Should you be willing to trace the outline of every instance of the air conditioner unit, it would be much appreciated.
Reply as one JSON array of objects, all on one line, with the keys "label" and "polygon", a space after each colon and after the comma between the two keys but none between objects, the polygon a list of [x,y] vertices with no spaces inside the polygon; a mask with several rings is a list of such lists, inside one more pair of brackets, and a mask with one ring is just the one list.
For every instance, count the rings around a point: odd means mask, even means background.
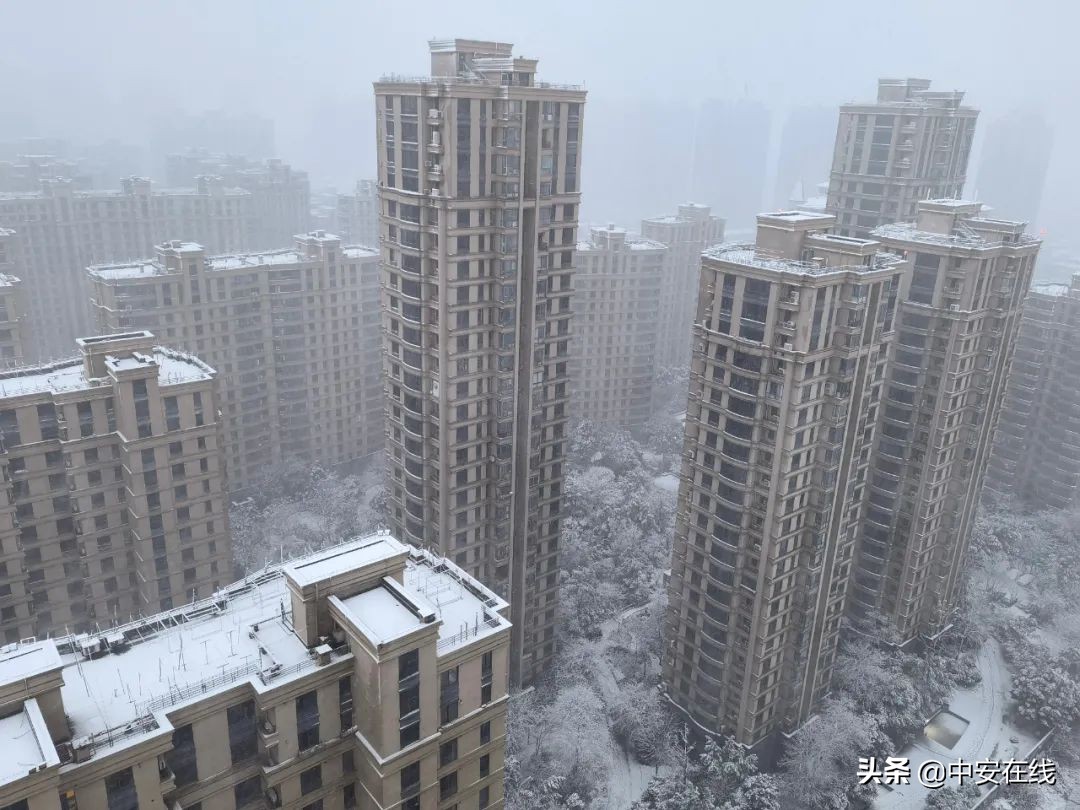
[{"label": "air conditioner unit", "polygon": [[960,310],[960,305],[958,304],[950,304],[949,307],[949,311],[954,312],[959,312]]}]

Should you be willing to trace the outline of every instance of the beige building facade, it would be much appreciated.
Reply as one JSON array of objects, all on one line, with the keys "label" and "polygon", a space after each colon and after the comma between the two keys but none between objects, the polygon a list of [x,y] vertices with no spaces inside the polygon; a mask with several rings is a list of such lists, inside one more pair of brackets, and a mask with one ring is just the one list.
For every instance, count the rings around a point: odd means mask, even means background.
[{"label": "beige building facade", "polygon": [[897,299],[910,265],[876,241],[832,235],[834,216],[784,210],[758,216],[756,243],[713,247],[703,255],[670,581],[663,667],[668,698],[703,730],[734,736],[742,745],[759,746],[776,733],[793,731],[813,714],[828,690],[854,552],[889,349],[894,338]]},{"label": "beige building facade", "polygon": [[1035,284],[1026,295],[1004,403],[987,472],[984,500],[988,502],[1013,496],[1038,509],[1071,509],[1080,499],[1080,365],[1077,361],[1080,330],[1080,274],[1074,274],[1069,284],[1053,283]]},{"label": "beige building facade", "polygon": [[605,228],[592,228],[589,241],[578,242],[571,308],[575,324],[570,363],[572,413],[576,417],[632,429],[643,426],[651,415],[652,388],[658,368],[659,323],[661,291],[667,266],[667,248],[662,244],[631,235],[612,225]]},{"label": "beige building facade", "polygon": [[0,803],[28,810],[126,810],[175,807],[221,810],[292,808],[299,810],[435,810],[502,808],[509,632],[505,603],[449,562],[376,534],[267,570],[216,591],[212,597],[100,633],[24,642],[0,651],[0,737],[13,756],[0,779]]},{"label": "beige building facade", "polygon": [[16,274],[18,267],[16,252],[18,248],[15,231],[0,228],[0,367],[10,367],[22,364],[30,349],[31,333],[24,287],[21,279]]},{"label": "beige building facade", "polygon": [[512,625],[511,681],[516,684],[534,679],[554,656],[565,436],[569,416],[570,302],[577,239],[584,90],[537,81],[536,61],[513,56],[510,44],[464,40],[431,41],[431,76],[420,79],[388,76],[375,84],[383,280],[390,525],[404,541],[439,550],[510,601]]},{"label": "beige building facade", "polygon": [[98,331],[105,332],[147,328],[165,342],[196,353],[220,372],[218,386],[230,490],[241,491],[255,483],[269,468],[290,460],[334,466],[380,451],[384,441],[379,257],[374,249],[342,246],[337,236],[318,231],[295,237],[292,250],[210,256],[198,243],[170,242],[157,246],[154,260],[92,267],[88,270]]},{"label": "beige building facade", "polygon": [[962,580],[967,547],[1007,387],[1025,293],[1030,284],[1040,241],[1024,234],[1025,223],[985,218],[979,203],[949,199],[920,202],[916,221],[880,227],[874,237],[912,262],[912,276],[899,314],[898,335],[881,412],[882,419],[867,496],[866,513],[848,609],[857,621],[873,611],[892,619],[903,641],[937,633],[949,624]]},{"label": "beige building facade", "polygon": [[[64,356],[74,339],[93,332],[88,305],[89,285],[84,268],[99,263],[138,260],[152,255],[155,245],[167,240],[193,241],[202,245],[212,254],[267,248],[259,243],[260,203],[255,192],[228,186],[218,177],[201,177],[195,188],[154,190],[149,179],[133,177],[123,180],[120,191],[77,191],[69,180],[44,181],[38,192],[0,193],[0,228],[15,229],[19,243],[21,270],[36,334],[34,360]],[[287,244],[297,229],[279,235],[280,244]]]},{"label": "beige building facade", "polygon": [[89,631],[207,597],[231,578],[232,559],[228,528],[214,370],[191,355],[160,347],[148,331],[79,339],[80,357],[59,363],[0,372],[0,430],[4,496],[0,519],[0,628],[7,643],[32,636]]},{"label": "beige building facade", "polygon": [[679,205],[677,214],[643,220],[641,224],[642,236],[667,246],[666,264],[660,293],[658,335],[656,360],[659,367],[683,368],[691,361],[691,336],[697,305],[697,295],[702,252],[708,247],[724,242],[725,220],[712,214],[709,206],[693,203]]},{"label": "beige building facade", "polygon": [[338,194],[334,215],[336,231],[346,243],[374,247],[379,245],[379,191],[378,182],[371,180],[358,180],[351,194]]},{"label": "beige building facade", "polygon": [[837,233],[867,237],[875,227],[895,222],[914,220],[919,200],[962,197],[978,111],[962,104],[964,92],[931,90],[929,79],[879,79],[877,100],[873,102],[841,105],[827,197],[827,210],[838,217]]}]

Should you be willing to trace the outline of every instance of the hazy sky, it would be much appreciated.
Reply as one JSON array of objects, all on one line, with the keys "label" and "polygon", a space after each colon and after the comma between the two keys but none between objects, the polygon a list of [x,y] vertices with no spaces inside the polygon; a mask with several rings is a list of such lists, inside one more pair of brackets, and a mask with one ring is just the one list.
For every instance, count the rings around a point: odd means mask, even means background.
[{"label": "hazy sky", "polygon": [[[428,38],[460,36],[513,41],[519,53],[540,58],[540,76],[552,81],[583,82],[606,115],[615,115],[624,99],[643,99],[678,110],[706,99],[754,98],[770,106],[777,129],[789,107],[872,98],[878,75],[919,76],[933,79],[936,88],[967,90],[967,100],[983,110],[982,125],[1019,104],[1042,108],[1058,133],[1047,198],[1060,208],[1069,203],[1080,181],[1072,135],[1080,124],[1080,57],[1075,36],[1080,7],[1068,1],[920,0],[913,2],[726,2],[542,0],[538,2],[409,2],[226,0],[68,0],[0,0],[4,47],[0,51],[0,137],[55,134],[86,141],[114,137],[145,145],[148,120],[174,109],[193,112],[222,107],[264,114],[275,121],[279,154],[320,182],[347,184],[352,177],[374,173],[371,82],[384,72],[426,73]],[[585,119],[584,194],[590,195],[589,151],[610,146],[589,139],[589,118]],[[618,130],[617,120],[598,128],[607,137]]]}]

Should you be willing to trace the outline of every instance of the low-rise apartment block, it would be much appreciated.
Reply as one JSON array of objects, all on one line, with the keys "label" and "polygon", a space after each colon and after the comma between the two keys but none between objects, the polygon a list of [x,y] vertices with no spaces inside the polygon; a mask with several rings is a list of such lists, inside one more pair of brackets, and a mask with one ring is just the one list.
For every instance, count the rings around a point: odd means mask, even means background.
[{"label": "low-rise apartment block", "polygon": [[209,596],[231,578],[232,567],[213,369],[193,356],[157,346],[151,333],[135,332],[79,339],[80,357],[52,364],[0,372],[0,628],[6,641],[105,627]]},{"label": "low-rise apartment block", "polygon": [[294,808],[306,810],[450,810],[454,808],[502,808],[509,635],[507,604],[452,564],[381,534],[327,549],[216,590],[211,597],[105,631],[9,645],[0,654],[0,736],[12,759],[0,776],[2,806],[38,810],[135,810],[139,808]]},{"label": "low-rise apartment block", "polygon": [[662,244],[630,235],[623,229],[611,225],[606,228],[592,228],[589,241],[577,243],[578,264],[575,273],[571,309],[574,314],[575,332],[571,353],[570,374],[572,387],[571,410],[574,416],[628,428],[640,427],[648,420],[651,410],[652,387],[656,376],[660,300],[667,250]]},{"label": "low-rise apartment block", "polygon": [[155,258],[142,262],[92,267],[88,271],[99,332],[147,328],[165,342],[196,353],[220,372],[219,391],[230,489],[241,490],[255,482],[268,466],[290,459],[335,466],[378,451],[383,445],[382,336],[380,325],[380,274],[377,250],[341,246],[340,239],[323,231],[295,237],[294,249],[260,253],[211,256],[198,244],[173,241],[157,246]]}]

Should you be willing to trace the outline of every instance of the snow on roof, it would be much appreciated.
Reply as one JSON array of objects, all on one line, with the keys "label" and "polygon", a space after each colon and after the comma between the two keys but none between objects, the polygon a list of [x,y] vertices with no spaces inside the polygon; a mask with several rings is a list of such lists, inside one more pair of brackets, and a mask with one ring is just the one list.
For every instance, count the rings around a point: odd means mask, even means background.
[{"label": "snow on roof", "polygon": [[[0,739],[4,744],[5,755],[0,761],[0,785],[5,785],[25,777],[30,773],[49,764],[57,764],[58,760],[50,740],[47,734],[42,741],[38,735],[39,730],[31,717],[25,705],[16,713],[0,719]],[[48,753],[52,753],[51,762]]]},{"label": "snow on roof", "polygon": [[396,640],[424,625],[417,612],[389,587],[381,584],[360,594],[341,600],[344,607],[358,625],[372,633],[374,643],[384,643]]},{"label": "snow on roof", "polygon": [[378,249],[360,245],[351,245],[342,248],[343,252],[348,258],[359,259],[377,257],[381,254]]},{"label": "snow on roof", "polygon": [[917,224],[909,222],[882,225],[871,231],[874,238],[889,239],[950,247],[973,249],[1000,248],[1003,244],[1020,246],[1037,244],[1039,240],[1027,234],[1017,233],[1015,242],[1004,242],[1000,239],[989,238],[989,234],[974,229],[963,224],[951,233],[947,234],[919,230]]},{"label": "snow on roof", "polygon": [[887,269],[903,261],[902,257],[892,253],[879,251],[875,254],[870,265],[856,264],[830,266],[780,257],[758,249],[755,244],[723,243],[703,250],[702,257],[776,272],[803,275],[820,276],[839,273],[867,273]]},{"label": "snow on roof", "polygon": [[[37,393],[57,393],[94,388],[108,383],[107,379],[87,377],[83,360],[79,357],[47,365],[26,367],[0,373],[0,397],[11,397]],[[111,363],[118,371],[147,365],[150,359],[158,365],[158,383],[162,386],[183,384],[194,381],[211,379],[216,372],[212,367],[192,355],[164,347],[155,347],[145,361],[133,357],[112,359]]]},{"label": "snow on roof", "polygon": [[442,622],[439,631],[438,654],[444,654],[465,643],[510,627],[510,623],[499,614],[507,607],[507,602],[452,563],[421,549],[411,549],[411,565],[406,568],[404,579],[406,592],[420,594],[435,610]]},{"label": "snow on roof", "polygon": [[1050,297],[1062,297],[1068,295],[1070,291],[1070,285],[1062,283],[1043,282],[1032,285],[1031,290],[1032,293]]},{"label": "snow on roof", "polygon": [[340,574],[392,558],[407,552],[409,548],[387,533],[383,532],[352,541],[284,565],[284,572],[301,587],[314,584]]},{"label": "snow on roof", "polygon": [[10,645],[0,648],[0,683],[9,683],[29,678],[63,666],[55,644],[49,640],[30,644],[20,644]]},{"label": "snow on roof", "polygon": [[19,285],[21,283],[21,279],[16,276],[10,274],[0,273],[0,287],[7,287]]},{"label": "snow on roof", "polygon": [[19,711],[0,719],[0,741],[4,743],[5,757],[0,766],[0,787],[24,778],[29,774],[47,767],[60,765],[60,760],[52,741],[44,718],[36,699],[32,698],[24,701]]}]

